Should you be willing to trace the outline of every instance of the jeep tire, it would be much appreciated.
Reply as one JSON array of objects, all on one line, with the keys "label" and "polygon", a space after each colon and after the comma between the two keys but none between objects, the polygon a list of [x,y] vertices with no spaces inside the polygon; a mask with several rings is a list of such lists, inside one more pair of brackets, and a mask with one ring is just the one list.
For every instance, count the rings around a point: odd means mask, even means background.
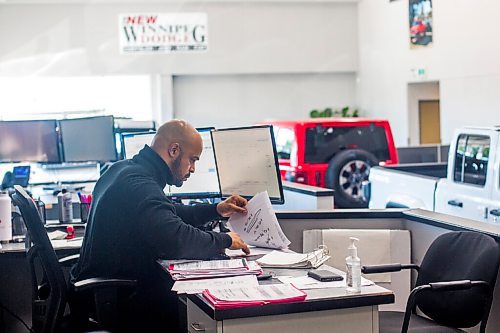
[{"label": "jeep tire", "polygon": [[344,150],[336,154],[329,162],[325,177],[326,186],[334,190],[334,202],[336,207],[343,208],[364,208],[368,207],[368,200],[364,195],[362,188],[362,182],[368,179],[370,168],[378,164],[377,158],[372,154],[364,150],[358,149],[352,149],[350,150]]}]

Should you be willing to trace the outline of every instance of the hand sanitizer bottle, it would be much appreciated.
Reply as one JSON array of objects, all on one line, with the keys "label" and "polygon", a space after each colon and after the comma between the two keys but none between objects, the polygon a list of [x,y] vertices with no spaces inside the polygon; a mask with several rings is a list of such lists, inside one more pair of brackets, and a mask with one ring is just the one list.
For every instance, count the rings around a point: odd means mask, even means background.
[{"label": "hand sanitizer bottle", "polygon": [[354,237],[350,237],[350,246],[348,247],[348,251],[349,255],[346,259],[346,283],[347,287],[346,291],[349,293],[359,293],[361,290],[361,266],[360,259],[357,255],[357,249],[355,245],[355,241],[359,241],[359,239]]}]

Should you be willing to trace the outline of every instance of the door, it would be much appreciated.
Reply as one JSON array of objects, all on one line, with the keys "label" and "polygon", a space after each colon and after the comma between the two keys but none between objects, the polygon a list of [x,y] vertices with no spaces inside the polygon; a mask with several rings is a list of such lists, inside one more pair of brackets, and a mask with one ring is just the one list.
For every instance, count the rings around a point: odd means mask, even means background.
[{"label": "door", "polygon": [[437,187],[435,198],[435,211],[448,214],[481,221],[487,221],[491,204],[491,189],[493,185],[495,170],[495,161],[490,159],[490,147],[497,147],[497,136],[496,132],[478,129],[468,129],[466,133],[460,134],[456,140],[450,147],[454,153],[454,158],[450,160],[452,164],[448,166],[448,177],[439,181]]},{"label": "door", "polygon": [[439,100],[434,100],[430,101],[419,101],[419,120],[420,140],[420,144],[437,144],[441,143],[440,132],[440,111]]}]

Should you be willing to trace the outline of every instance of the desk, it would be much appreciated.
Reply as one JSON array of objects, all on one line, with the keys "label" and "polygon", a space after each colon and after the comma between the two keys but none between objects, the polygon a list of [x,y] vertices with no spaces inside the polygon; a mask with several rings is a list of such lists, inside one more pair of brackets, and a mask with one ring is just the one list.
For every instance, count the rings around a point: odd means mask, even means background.
[{"label": "desk", "polygon": [[206,332],[231,333],[243,332],[248,333],[276,332],[285,330],[287,332],[306,332],[311,329],[315,332],[354,332],[358,333],[369,332],[374,333],[378,332],[378,305],[394,302],[394,294],[387,289],[377,286],[362,287],[361,294],[347,295],[344,288],[335,288],[307,290],[307,297],[306,301],[259,306],[220,310],[214,309],[200,294],[187,296],[187,330],[191,333],[202,331]]},{"label": "desk", "polygon": [[[373,333],[378,332],[378,305],[393,303],[395,298],[393,292],[379,286],[374,285],[363,287],[360,294],[347,294],[344,288],[313,289],[305,290],[307,297],[304,302],[279,303],[260,306],[244,307],[232,309],[217,310],[199,294],[187,295],[187,331],[193,333],[204,330],[204,332],[233,333],[239,332],[258,333],[282,330],[286,327],[286,332],[305,332],[314,328],[314,332],[354,332],[359,333],[368,332]],[[276,276],[301,276],[307,274],[308,269],[276,269],[265,269],[266,272],[272,271]],[[271,281],[260,281],[260,284],[279,283],[276,278]],[[336,271],[336,269],[324,265],[323,269]]]}]

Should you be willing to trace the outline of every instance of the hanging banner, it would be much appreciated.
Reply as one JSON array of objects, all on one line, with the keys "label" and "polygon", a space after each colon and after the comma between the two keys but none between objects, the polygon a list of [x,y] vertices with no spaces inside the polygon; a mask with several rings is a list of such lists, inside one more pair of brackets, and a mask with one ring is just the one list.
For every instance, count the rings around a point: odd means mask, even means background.
[{"label": "hanging banner", "polygon": [[119,14],[119,29],[120,51],[123,54],[154,53],[198,52],[203,52],[208,50],[207,27],[207,15],[204,13],[166,13],[148,14],[143,13],[139,14]]}]

